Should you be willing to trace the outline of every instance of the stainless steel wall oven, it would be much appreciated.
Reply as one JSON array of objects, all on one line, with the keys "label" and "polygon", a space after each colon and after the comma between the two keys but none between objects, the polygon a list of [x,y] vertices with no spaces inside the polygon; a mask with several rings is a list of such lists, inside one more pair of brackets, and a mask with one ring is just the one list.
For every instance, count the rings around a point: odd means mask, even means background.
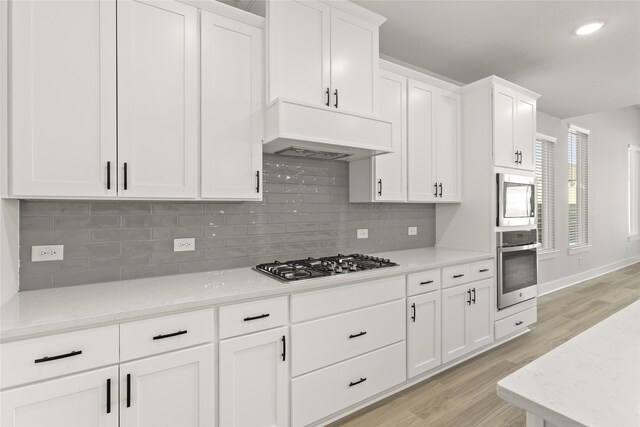
[{"label": "stainless steel wall oven", "polygon": [[537,229],[521,231],[509,231],[498,233],[497,263],[498,295],[498,309],[502,309],[537,296],[538,259],[537,254],[539,244],[537,240]]}]

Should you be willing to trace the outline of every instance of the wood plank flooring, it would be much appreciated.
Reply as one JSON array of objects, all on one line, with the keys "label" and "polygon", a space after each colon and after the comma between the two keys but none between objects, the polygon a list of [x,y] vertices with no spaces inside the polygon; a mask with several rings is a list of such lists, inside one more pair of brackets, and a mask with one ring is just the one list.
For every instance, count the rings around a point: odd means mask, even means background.
[{"label": "wood plank flooring", "polygon": [[640,298],[640,262],[625,268],[541,297],[538,306],[538,321],[528,333],[435,376],[425,381],[332,424],[332,427],[342,426],[355,427],[390,426],[525,426],[524,411],[500,399],[496,394],[497,381],[606,318]]}]

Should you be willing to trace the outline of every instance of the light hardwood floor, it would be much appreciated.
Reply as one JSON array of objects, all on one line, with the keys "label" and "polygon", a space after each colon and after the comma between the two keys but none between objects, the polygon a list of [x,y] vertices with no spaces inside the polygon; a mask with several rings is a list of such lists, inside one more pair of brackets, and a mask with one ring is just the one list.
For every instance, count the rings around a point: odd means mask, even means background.
[{"label": "light hardwood floor", "polygon": [[618,311],[640,298],[640,262],[631,266],[539,298],[538,321],[528,333],[435,376],[425,381],[334,423],[331,427],[413,426],[525,426],[524,411],[500,399],[496,394],[497,381]]}]

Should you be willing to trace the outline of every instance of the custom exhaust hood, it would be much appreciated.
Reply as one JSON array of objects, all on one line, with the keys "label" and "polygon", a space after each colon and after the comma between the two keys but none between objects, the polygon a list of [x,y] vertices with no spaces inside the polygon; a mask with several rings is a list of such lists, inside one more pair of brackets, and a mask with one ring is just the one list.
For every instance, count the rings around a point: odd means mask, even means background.
[{"label": "custom exhaust hood", "polygon": [[264,153],[272,153],[293,156],[319,159],[352,161],[392,152],[392,123],[373,116],[334,110],[314,105],[278,98],[265,109],[265,137],[263,149]]}]

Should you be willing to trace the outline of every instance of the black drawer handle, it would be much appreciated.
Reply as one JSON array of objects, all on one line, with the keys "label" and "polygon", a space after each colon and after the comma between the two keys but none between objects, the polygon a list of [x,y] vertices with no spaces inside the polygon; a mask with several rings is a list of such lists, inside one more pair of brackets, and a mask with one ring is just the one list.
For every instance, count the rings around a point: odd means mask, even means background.
[{"label": "black drawer handle", "polygon": [[281,339],[283,347],[283,351],[281,355],[282,356],[282,360],[283,362],[286,361],[286,337],[284,334]]},{"label": "black drawer handle", "polygon": [[244,322],[256,320],[268,317],[271,315],[268,313],[265,314],[262,314],[257,316],[247,317],[246,317],[242,320],[246,321]]},{"label": "black drawer handle", "polygon": [[109,413],[111,412],[111,378],[107,379],[106,389],[107,399],[107,405],[106,412]]},{"label": "black drawer handle", "polygon": [[349,335],[349,339],[350,339],[362,336],[367,334],[367,332],[365,331],[363,331],[356,334],[353,334]]},{"label": "black drawer handle", "polygon": [[456,274],[458,275],[453,275],[454,280],[456,278],[460,278],[464,276],[464,274]]},{"label": "black drawer handle", "polygon": [[517,321],[515,324],[515,326],[519,326],[519,325],[523,324],[523,321]]},{"label": "black drawer handle", "polygon": [[360,380],[354,382],[350,382],[349,384],[349,388],[350,387],[357,385],[366,381],[367,380],[366,376],[365,378],[360,378]]},{"label": "black drawer handle", "polygon": [[185,334],[189,331],[185,330],[181,330],[176,332],[168,334],[164,334],[158,335],[153,337],[153,340],[158,340],[173,337]]},{"label": "black drawer handle", "polygon": [[131,374],[127,374],[126,381],[126,406],[127,408],[131,406]]},{"label": "black drawer handle", "polygon": [[489,268],[484,268],[486,269],[480,269],[479,272],[482,273],[489,271]]},{"label": "black drawer handle", "polygon": [[66,358],[75,356],[83,354],[82,353],[82,351],[73,351],[68,353],[54,356],[46,356],[42,358],[34,360],[34,363],[40,363],[52,361]]},{"label": "black drawer handle", "polygon": [[425,285],[433,283],[433,280],[430,280],[426,281],[420,282],[420,285]]}]

